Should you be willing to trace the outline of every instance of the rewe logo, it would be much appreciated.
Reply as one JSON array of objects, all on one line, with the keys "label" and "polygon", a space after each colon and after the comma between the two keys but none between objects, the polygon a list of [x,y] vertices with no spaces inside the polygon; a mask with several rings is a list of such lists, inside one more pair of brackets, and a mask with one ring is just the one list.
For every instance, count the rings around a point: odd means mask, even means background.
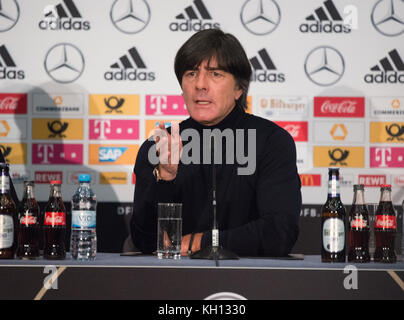
[{"label": "rewe logo", "polygon": [[169,28],[172,31],[184,31],[182,32],[191,31],[189,32],[199,31],[207,29],[220,29],[220,24],[212,21],[206,21],[212,19],[211,15],[202,1],[203,0],[194,0],[193,5],[188,6],[184,10],[185,12],[180,14],[176,16],[177,21],[170,23]]},{"label": "rewe logo", "polygon": [[281,83],[285,82],[285,73],[277,72],[277,68],[275,66],[266,49],[262,49],[258,52],[258,56],[255,56],[249,60],[253,68],[253,72],[251,80],[263,83],[264,82],[270,82],[272,83],[277,82]]},{"label": "rewe logo", "polygon": [[25,79],[25,74],[23,70],[21,70],[17,69],[17,66],[10,54],[5,45],[1,45],[0,48],[0,80],[20,80]]},{"label": "rewe logo", "polygon": [[136,47],[133,47],[128,50],[128,54],[126,54],[120,57],[118,62],[112,64],[110,67],[111,70],[104,73],[104,79],[110,81],[110,80],[125,81],[127,80],[132,81],[155,81],[155,72],[147,72],[147,68]]},{"label": "rewe logo", "polygon": [[42,30],[52,30],[56,31],[61,30],[74,30],[79,31],[83,30],[86,31],[90,29],[90,22],[83,20],[81,15],[73,0],[63,0],[64,6],[61,3],[56,5],[49,5],[45,7],[44,12],[45,18],[39,22],[39,28]]},{"label": "rewe logo", "polygon": [[393,50],[389,52],[387,56],[381,59],[378,64],[377,64],[371,68],[372,73],[365,74],[364,80],[366,83],[385,84],[404,84],[404,63],[397,50],[393,48]]},{"label": "rewe logo", "polygon": [[300,25],[299,30],[303,33],[350,33],[352,29],[351,28],[350,24],[345,24],[343,19],[341,15],[335,6],[332,0],[328,0],[324,2],[324,6],[318,8],[314,10],[314,13],[306,17],[307,22]]}]

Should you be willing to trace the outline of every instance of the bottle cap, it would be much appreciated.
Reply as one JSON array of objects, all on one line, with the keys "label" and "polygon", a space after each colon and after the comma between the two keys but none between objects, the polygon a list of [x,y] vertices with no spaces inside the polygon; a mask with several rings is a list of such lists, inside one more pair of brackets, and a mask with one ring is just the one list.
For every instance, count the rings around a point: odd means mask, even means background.
[{"label": "bottle cap", "polygon": [[382,184],[381,183],[380,188],[386,188],[391,189],[391,185],[389,184]]},{"label": "bottle cap", "polygon": [[62,181],[60,180],[52,180],[51,179],[50,184],[62,184]]},{"label": "bottle cap", "polygon": [[362,184],[357,184],[353,186],[354,191],[359,190],[364,190],[364,185]]},{"label": "bottle cap", "polygon": [[79,182],[90,182],[91,178],[92,177],[88,174],[79,174],[79,177],[78,178]]}]

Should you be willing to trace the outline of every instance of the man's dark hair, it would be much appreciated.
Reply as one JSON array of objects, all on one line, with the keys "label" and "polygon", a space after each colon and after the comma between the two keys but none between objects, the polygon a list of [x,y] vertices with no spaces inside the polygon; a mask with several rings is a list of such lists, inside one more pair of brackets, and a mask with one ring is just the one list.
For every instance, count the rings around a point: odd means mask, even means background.
[{"label": "man's dark hair", "polygon": [[216,58],[217,62],[219,68],[233,75],[235,79],[236,83],[243,92],[237,102],[240,107],[247,109],[247,95],[252,72],[250,63],[243,48],[238,40],[232,35],[217,29],[207,29],[199,32],[190,37],[182,46],[176,54],[174,66],[176,75],[181,87],[183,74],[188,70],[193,70],[200,65],[203,61],[207,60],[209,65],[211,58]]}]

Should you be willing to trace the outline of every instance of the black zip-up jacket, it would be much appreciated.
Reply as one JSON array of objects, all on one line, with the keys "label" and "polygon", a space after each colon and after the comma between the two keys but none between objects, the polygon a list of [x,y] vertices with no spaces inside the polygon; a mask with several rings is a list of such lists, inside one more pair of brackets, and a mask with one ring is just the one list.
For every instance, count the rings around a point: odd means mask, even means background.
[{"label": "black zip-up jacket", "polygon": [[[203,129],[231,129],[236,138],[236,129],[244,129],[244,151],[247,155],[248,148],[247,129],[256,129],[256,167],[254,173],[249,175],[239,175],[238,170],[241,166],[236,156],[233,164],[227,164],[225,156],[226,152],[225,139],[223,139],[223,164],[216,164],[216,184],[217,216],[220,245],[241,256],[285,256],[291,251],[298,237],[301,202],[300,181],[296,166],[296,151],[295,144],[289,133],[270,121],[244,112],[240,107],[236,106],[227,117],[215,126],[207,127],[189,118],[180,123],[180,132],[192,128],[200,133],[201,145],[200,156],[203,160],[203,143],[207,143],[203,137]],[[182,202],[183,235],[191,233],[203,232],[201,248],[211,245],[211,232],[213,215],[212,202],[212,164],[185,164],[180,161],[176,178],[172,181],[157,181],[153,173],[155,166],[148,159],[149,149],[154,145],[154,141],[145,141],[139,151],[134,169],[136,180],[133,217],[131,223],[132,236],[135,246],[145,253],[151,253],[156,249],[157,235],[157,202]],[[238,146],[240,141],[235,138],[235,153]],[[183,141],[183,158],[186,144],[191,141]]]}]

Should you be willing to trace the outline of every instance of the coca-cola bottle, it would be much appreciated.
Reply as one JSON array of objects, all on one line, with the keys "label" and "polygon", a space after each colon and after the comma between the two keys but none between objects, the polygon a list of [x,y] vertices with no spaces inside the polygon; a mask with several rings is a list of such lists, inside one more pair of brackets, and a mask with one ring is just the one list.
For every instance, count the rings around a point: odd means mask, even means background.
[{"label": "coca-cola bottle", "polygon": [[16,244],[16,230],[15,223],[17,210],[16,205],[13,200],[10,194],[10,187],[9,168],[8,164],[0,163],[0,259],[13,259],[14,257]]},{"label": "coca-cola bottle", "polygon": [[65,245],[66,233],[66,210],[63,203],[61,193],[61,181],[56,180],[50,181],[51,187],[49,199],[45,209],[43,229],[44,237],[44,259],[60,260],[65,259],[66,253]]},{"label": "coca-cola bottle", "polygon": [[374,226],[375,244],[374,262],[395,263],[397,259],[395,251],[395,238],[397,225],[396,220],[396,215],[391,198],[391,185],[381,185],[381,192],[380,201],[376,213]]},{"label": "coca-cola bottle", "polygon": [[351,209],[349,213],[349,231],[348,235],[349,241],[348,262],[370,262],[369,245],[369,238],[370,234],[369,221],[369,216],[364,197],[364,185],[354,185],[353,189],[354,191],[353,203]]},{"label": "coca-cola bottle", "polygon": [[24,181],[24,193],[23,198],[18,215],[18,240],[17,257],[25,259],[35,259],[39,257],[40,222],[40,209],[34,194],[34,181]]},{"label": "coca-cola bottle", "polygon": [[328,196],[326,202],[322,208],[322,249],[321,253],[322,257],[322,262],[345,262],[345,219],[346,213],[345,208],[340,198],[339,173],[339,168],[329,168]]}]

